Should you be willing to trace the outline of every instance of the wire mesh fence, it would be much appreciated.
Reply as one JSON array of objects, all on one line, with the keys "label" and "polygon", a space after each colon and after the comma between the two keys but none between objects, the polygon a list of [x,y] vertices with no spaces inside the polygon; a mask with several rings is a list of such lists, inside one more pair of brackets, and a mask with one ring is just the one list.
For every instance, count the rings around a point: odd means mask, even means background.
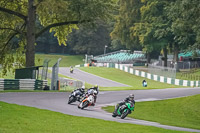
[{"label": "wire mesh fence", "polygon": [[43,67],[41,75],[41,79],[43,80],[47,80],[48,68],[48,64],[50,60],[49,59],[45,59],[43,63]]},{"label": "wire mesh fence", "polygon": [[189,69],[196,68],[200,68],[200,61],[186,61],[182,62],[178,62],[178,68],[181,69]]},{"label": "wire mesh fence", "polygon": [[172,78],[176,78],[176,69],[175,68],[167,67],[158,66],[152,65],[149,64],[148,67],[148,71],[149,73],[161,76]]},{"label": "wire mesh fence", "polygon": [[71,91],[78,88],[81,88],[85,83],[81,81],[78,81],[66,78],[59,78],[60,84],[60,89],[63,90]]},{"label": "wire mesh fence", "polygon": [[184,70],[183,70],[179,72],[176,74],[176,78],[185,80],[189,80],[200,81],[200,69],[186,69]]}]

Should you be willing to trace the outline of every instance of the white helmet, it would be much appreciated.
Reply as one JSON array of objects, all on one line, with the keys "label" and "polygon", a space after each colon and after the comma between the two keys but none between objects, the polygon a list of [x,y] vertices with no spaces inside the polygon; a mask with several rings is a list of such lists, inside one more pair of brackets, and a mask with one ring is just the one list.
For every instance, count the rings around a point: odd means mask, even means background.
[{"label": "white helmet", "polygon": [[132,100],[130,101],[134,100],[134,94],[130,94],[129,96],[129,100]]}]

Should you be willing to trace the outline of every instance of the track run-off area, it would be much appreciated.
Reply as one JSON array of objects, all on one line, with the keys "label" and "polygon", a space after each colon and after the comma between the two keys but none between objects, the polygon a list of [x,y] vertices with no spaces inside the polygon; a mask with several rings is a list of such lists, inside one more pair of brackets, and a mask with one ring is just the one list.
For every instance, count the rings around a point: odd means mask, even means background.
[{"label": "track run-off area", "polygon": [[[117,91],[102,91],[98,94],[96,106],[89,107],[83,110],[77,108],[78,102],[71,104],[72,105],[67,104],[70,92],[14,92],[0,93],[0,101],[33,107],[59,112],[66,114],[77,116],[89,117],[94,118],[112,121],[115,121],[123,123],[129,123],[142,125],[153,126],[167,129],[183,131],[196,132],[200,132],[200,130],[172,126],[164,125],[156,122],[152,122],[141,120],[129,118],[122,119],[118,118],[113,118],[111,113],[105,112],[101,107],[110,105],[114,105],[120,101],[121,101],[131,93],[134,93],[136,102],[148,101],[161,100],[175,98],[179,97],[190,96],[200,94],[200,88],[172,88],[168,89],[164,89],[146,90],[139,90]],[[61,74],[72,77],[72,75],[79,75],[77,69],[76,69],[74,74],[69,75],[65,68],[58,70]],[[103,83],[104,81],[107,82],[106,79],[97,76],[91,77],[95,82],[99,82]],[[83,78],[88,78],[93,74],[90,74],[80,71],[84,75],[82,79],[78,79],[87,82]],[[97,77],[97,79],[94,78]]]}]

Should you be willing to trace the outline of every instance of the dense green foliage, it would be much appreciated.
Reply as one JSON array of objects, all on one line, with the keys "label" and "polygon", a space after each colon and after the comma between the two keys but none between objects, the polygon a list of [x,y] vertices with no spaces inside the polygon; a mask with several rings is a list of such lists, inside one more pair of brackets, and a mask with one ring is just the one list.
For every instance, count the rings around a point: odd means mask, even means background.
[{"label": "dense green foliage", "polygon": [[110,34],[110,29],[112,26],[106,23],[99,20],[95,22],[95,27],[86,27],[82,25],[80,25],[78,30],[72,30],[72,31],[67,38],[67,42],[65,43],[68,45],[58,45],[58,43],[56,37],[53,36],[53,33],[46,32],[37,39],[36,52],[40,52],[48,54],[49,53],[53,53],[72,54],[81,54],[98,55],[103,54],[105,45],[109,46],[107,47],[109,48],[111,42],[109,34]]},{"label": "dense green foliage", "polygon": [[79,28],[79,30],[75,30],[68,36],[69,40],[67,43],[69,44],[72,49],[72,51],[76,54],[84,54],[95,55],[99,55],[104,53],[104,49],[105,45],[109,46],[110,44],[109,29],[109,25],[104,22],[100,21],[98,21],[97,20],[95,29],[88,28],[82,27]]},{"label": "dense green foliage", "polygon": [[[200,124],[199,126],[200,120],[200,108],[199,103],[200,99],[200,95],[194,95],[196,96],[192,96],[181,98],[166,100],[159,101],[143,102],[136,102],[135,111],[131,114],[127,116],[129,117],[151,121],[158,122],[162,124],[183,127],[198,129],[200,129]],[[109,106],[104,108],[106,111],[113,112],[114,108],[114,107]]]},{"label": "dense green foliage", "polygon": [[[86,68],[79,68],[82,70],[99,76],[115,81],[132,86],[133,87],[101,87],[100,90],[123,90],[140,89],[153,89],[170,88],[177,88],[181,86],[172,85],[165,83],[163,83],[152,80],[138,76],[136,76],[132,74],[126,72],[113,68],[96,67],[92,67],[88,68],[84,67]],[[148,87],[143,87],[142,85],[142,81],[145,79],[147,81],[148,85]]]},{"label": "dense green foliage", "polygon": [[167,55],[168,51],[174,53],[174,60],[177,61],[178,59],[178,55],[179,51],[190,50],[196,51],[195,50],[200,48],[200,33],[199,29],[200,12],[199,7],[200,9],[200,1],[196,0],[135,0],[130,0],[122,1],[124,0],[119,0],[119,12],[116,16],[116,23],[113,31],[111,34],[112,40],[118,39],[129,48],[138,47],[139,43],[143,50],[149,56],[149,54],[158,52],[162,51],[164,57],[165,65],[166,67]]},{"label": "dense green foliage", "polygon": [[113,30],[111,34],[112,39],[115,40],[120,40],[121,42],[121,44],[126,45],[126,47],[133,50],[134,48],[138,48],[139,44],[138,46],[139,41],[138,37],[133,38],[133,37],[130,36],[131,32],[130,29],[133,24],[139,22],[140,18],[140,10],[141,4],[140,0],[129,0],[123,1],[125,0],[119,0],[119,15],[116,16],[117,21]]},{"label": "dense green foliage", "polygon": [[189,46],[189,48],[194,49],[200,49],[200,20],[200,1],[198,0],[174,0],[176,1],[169,3],[171,4],[167,7],[168,14],[167,14],[172,23],[171,28],[175,36],[174,40],[178,43],[180,47],[183,45]]},{"label": "dense green foliage", "polygon": [[[165,67],[167,63],[167,53],[169,52],[174,53],[174,61],[178,61],[178,54],[180,51],[200,49],[200,1],[198,0],[125,0],[57,0],[0,0],[0,15],[1,19],[0,28],[0,63],[3,67],[5,74],[8,69],[15,67],[30,66],[35,66],[35,46],[38,42],[37,50],[40,50],[45,53],[54,52],[78,54],[103,54],[104,46],[109,45],[108,49],[118,50],[120,49],[143,50],[147,55],[148,63],[152,56],[162,53]],[[119,10],[114,10],[116,6]],[[114,15],[116,19],[112,20]],[[109,32],[111,36],[110,40]],[[193,55],[195,56],[195,51]]]},{"label": "dense green foliage", "polygon": [[[15,67],[28,66],[35,66],[35,43],[38,37],[42,35],[46,31],[52,32],[57,39],[59,44],[63,44],[66,45],[67,37],[72,31],[72,29],[77,29],[80,24],[83,26],[90,27],[94,25],[97,20],[108,21],[106,20],[110,19],[113,11],[116,0],[66,0],[15,0],[17,1],[9,0],[0,0],[0,15],[2,20],[0,24],[0,41],[1,39],[0,48],[0,64],[2,64],[4,71],[13,67],[13,62]],[[12,54],[15,52],[18,58],[14,58]],[[21,54],[25,54],[26,59],[22,58]],[[17,40],[17,42],[13,43],[14,40]]]},{"label": "dense green foliage", "polygon": [[20,133],[35,132],[50,133],[48,132],[65,133],[114,133],[118,132],[129,133],[134,131],[134,133],[183,133],[185,132],[169,130],[155,127],[138,125],[108,121],[91,118],[87,118],[67,115],[60,113],[46,110],[38,109],[31,107],[22,106],[13,104],[3,103],[5,102],[0,102],[0,115],[1,113],[0,122],[0,132],[6,133],[15,132]]}]

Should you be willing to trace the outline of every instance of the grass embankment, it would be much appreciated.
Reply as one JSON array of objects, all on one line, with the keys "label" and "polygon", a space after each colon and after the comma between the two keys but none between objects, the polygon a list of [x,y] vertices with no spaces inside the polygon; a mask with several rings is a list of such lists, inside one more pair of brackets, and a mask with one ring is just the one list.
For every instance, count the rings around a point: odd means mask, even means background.
[{"label": "grass embankment", "polygon": [[[63,58],[62,59],[60,62],[59,66],[61,67],[65,67],[74,66],[78,64],[83,64],[84,62],[83,63],[84,56],[80,55],[76,55],[72,56],[68,55],[64,55],[48,54],[36,54],[35,62],[35,66],[39,66],[43,65],[43,61],[46,59],[50,59],[50,61],[48,65],[50,67],[51,67],[56,63],[59,58]],[[7,75],[3,76],[1,74],[1,70],[0,73],[0,78],[10,79],[14,79],[15,75],[13,72],[8,72]]]},{"label": "grass embankment", "polygon": [[69,55],[58,55],[54,54],[56,55],[52,54],[36,54],[36,66],[39,65],[43,65],[44,58],[45,59],[50,59],[49,66],[50,67],[51,67],[56,63],[59,58],[63,58],[62,59],[60,62],[59,66],[61,67],[65,67],[74,66],[78,64],[83,64],[84,62],[83,63],[84,56],[80,55],[71,56]]},{"label": "grass embankment", "polygon": [[[177,88],[181,86],[172,85],[165,83],[163,83],[147,79],[147,78],[140,77],[114,68],[95,67],[84,67],[80,68],[80,69],[86,72],[88,72],[99,76],[102,77],[115,81],[132,86],[133,87],[108,87],[110,88],[104,87],[99,88],[102,90],[122,90],[139,89],[154,89],[171,88]],[[148,87],[142,87],[142,81],[145,79],[147,81],[148,85]]]},{"label": "grass embankment", "polygon": [[23,133],[32,132],[43,133],[47,132],[47,133],[51,132],[62,133],[123,133],[128,133],[132,132],[137,133],[182,133],[184,132],[163,129],[149,126],[144,126],[124,123],[120,123],[90,118],[79,117],[67,115],[60,113],[46,110],[38,109],[31,107],[22,106],[13,104],[9,104],[2,102],[0,102],[0,132],[5,133],[9,133],[13,132],[18,133]]},{"label": "grass embankment", "polygon": [[183,70],[179,72],[176,73],[176,77],[177,79],[190,80],[200,80],[200,69],[192,69],[190,70],[184,70],[183,72]]},{"label": "grass embankment", "polygon": [[[172,99],[160,101],[142,102],[140,102],[136,103],[135,111],[131,114],[127,116],[133,118],[146,120],[156,122],[158,122],[162,124],[183,127],[198,129],[200,129],[200,105],[199,103],[200,99],[200,95],[194,95],[196,96],[192,96],[181,98]],[[109,112],[113,112],[114,108],[113,106],[108,106],[110,107],[104,107],[103,109]]]}]

